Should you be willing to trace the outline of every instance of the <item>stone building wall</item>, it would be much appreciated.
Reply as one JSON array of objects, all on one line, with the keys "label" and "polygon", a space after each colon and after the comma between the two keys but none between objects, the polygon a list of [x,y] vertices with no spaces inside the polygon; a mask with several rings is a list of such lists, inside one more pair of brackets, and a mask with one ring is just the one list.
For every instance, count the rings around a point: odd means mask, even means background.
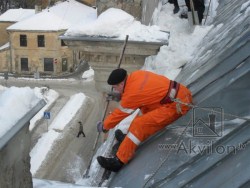
[{"label": "stone building wall", "polygon": [[32,182],[32,176],[30,170],[30,158],[29,154],[30,150],[30,139],[29,126],[26,126],[18,132],[0,151],[0,187],[3,188],[31,188],[33,187]]},{"label": "stone building wall", "polygon": [[0,72],[3,72],[8,71],[8,65],[10,61],[10,53],[9,48],[1,50],[0,51]]}]

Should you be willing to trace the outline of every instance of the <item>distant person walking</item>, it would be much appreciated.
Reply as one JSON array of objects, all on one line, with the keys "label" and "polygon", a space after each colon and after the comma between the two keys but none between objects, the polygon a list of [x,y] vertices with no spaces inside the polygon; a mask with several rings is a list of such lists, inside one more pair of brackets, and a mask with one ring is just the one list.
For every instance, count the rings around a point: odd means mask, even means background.
[{"label": "distant person walking", "polygon": [[79,137],[82,133],[83,137],[86,137],[84,132],[83,131],[83,126],[81,121],[77,122],[79,123],[79,131],[77,137]]}]

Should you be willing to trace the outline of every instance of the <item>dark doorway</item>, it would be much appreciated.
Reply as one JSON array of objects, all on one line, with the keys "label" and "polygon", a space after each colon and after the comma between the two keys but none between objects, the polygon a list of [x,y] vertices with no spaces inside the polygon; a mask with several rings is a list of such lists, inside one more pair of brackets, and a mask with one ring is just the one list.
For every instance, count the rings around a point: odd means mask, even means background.
[{"label": "dark doorway", "polygon": [[62,58],[62,72],[64,72],[68,70],[68,67],[67,58]]},{"label": "dark doorway", "polygon": [[29,71],[28,64],[28,58],[21,58],[21,71]]},{"label": "dark doorway", "polygon": [[52,71],[53,73],[54,69],[53,62],[53,58],[44,58],[44,71]]}]

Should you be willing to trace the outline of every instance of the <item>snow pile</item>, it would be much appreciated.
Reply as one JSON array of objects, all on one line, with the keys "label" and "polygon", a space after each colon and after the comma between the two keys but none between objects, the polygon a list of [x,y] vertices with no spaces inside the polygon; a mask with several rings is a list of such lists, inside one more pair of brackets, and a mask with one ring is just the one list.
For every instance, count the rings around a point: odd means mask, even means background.
[{"label": "snow pile", "polygon": [[[46,105],[30,120],[30,124],[29,129],[31,132],[36,126],[36,122],[38,122],[38,120],[42,119],[46,110],[47,109],[58,99],[59,95],[57,92],[51,89],[49,89],[45,87],[39,88],[35,87],[34,90],[35,94],[40,98],[44,99],[46,101]],[[45,90],[48,89],[45,93],[42,94],[43,91]]]},{"label": "snow pile", "polygon": [[94,78],[94,71],[90,66],[90,69],[86,71],[82,74],[82,78],[86,81],[92,81]]},{"label": "snow pile", "polygon": [[169,30],[170,34],[169,45],[167,46],[165,45],[161,47],[159,53],[155,56],[151,56],[147,58],[145,64],[143,68],[144,70],[148,70],[165,76],[170,79],[174,80],[181,70],[183,66],[187,63],[194,57],[196,50],[197,46],[201,43],[202,40],[211,29],[214,26],[196,26],[193,32],[190,34],[190,29],[188,23],[186,19],[180,19],[178,15],[173,14],[173,5],[169,4],[166,4],[159,13],[157,19],[155,17],[156,22],[155,24],[160,26],[161,30]]},{"label": "snow pile", "polygon": [[94,21],[85,23],[69,29],[67,31],[65,34],[67,36],[79,36],[84,35],[98,37],[103,37],[114,38],[122,40],[129,34],[129,40],[139,41],[156,42],[168,41],[168,33],[161,31],[159,27],[155,25],[153,26],[146,26],[135,20],[134,17],[122,10],[114,8],[110,8],[104,12]]},{"label": "snow pile", "polygon": [[[0,94],[0,118],[1,122],[0,131],[0,137],[1,137],[17,123],[17,121],[21,119],[24,115],[37,105],[40,100],[35,94],[33,90],[31,88],[27,87],[21,88],[13,87],[6,89],[3,87],[1,87]],[[8,97],[11,96],[13,97]]]},{"label": "snow pile", "polygon": [[61,134],[53,130],[51,130],[45,134],[39,139],[37,143],[31,151],[30,154],[31,160],[30,162],[31,166],[31,170],[30,170],[33,176],[35,174],[42,164],[42,163],[46,158],[47,155],[53,146],[53,143],[57,140],[60,135]]}]

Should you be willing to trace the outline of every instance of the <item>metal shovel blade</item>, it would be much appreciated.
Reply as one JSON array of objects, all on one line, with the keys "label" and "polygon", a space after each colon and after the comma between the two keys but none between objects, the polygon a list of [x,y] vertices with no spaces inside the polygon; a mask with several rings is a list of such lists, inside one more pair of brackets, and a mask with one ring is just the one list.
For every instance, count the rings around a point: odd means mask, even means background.
[{"label": "metal shovel blade", "polygon": [[199,22],[198,15],[197,11],[191,12],[190,10],[188,13],[188,22],[190,27],[194,26],[195,25],[199,25]]}]

